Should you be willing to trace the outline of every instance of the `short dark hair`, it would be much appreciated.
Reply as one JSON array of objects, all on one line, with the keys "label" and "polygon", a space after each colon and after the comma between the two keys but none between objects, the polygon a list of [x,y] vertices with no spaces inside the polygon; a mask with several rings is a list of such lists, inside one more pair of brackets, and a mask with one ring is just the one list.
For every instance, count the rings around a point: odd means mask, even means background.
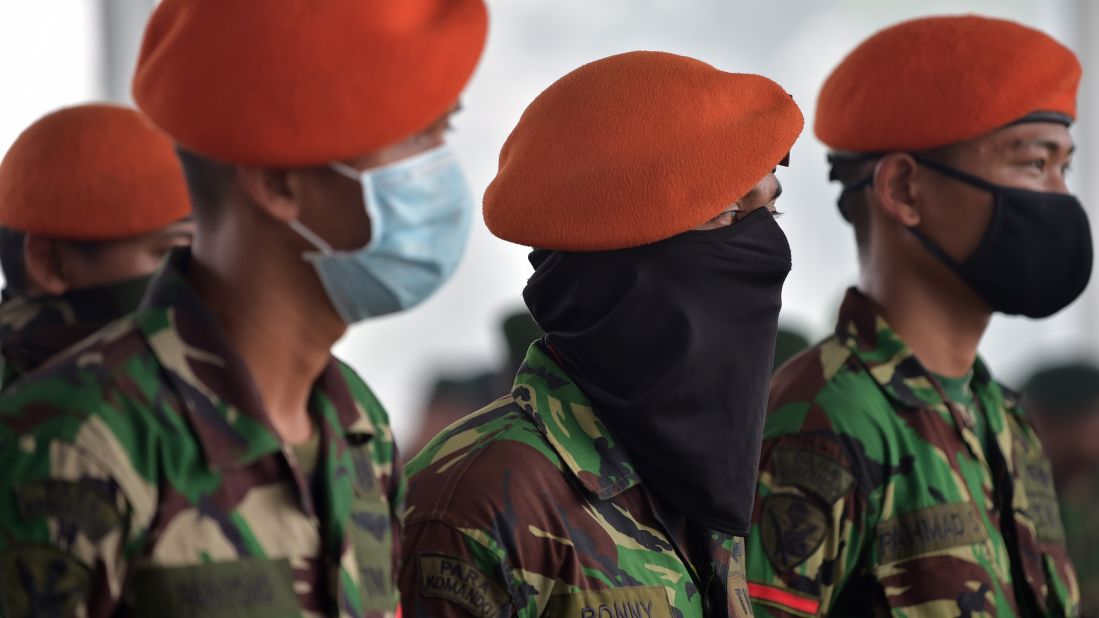
[{"label": "short dark hair", "polygon": [[177,146],[176,150],[187,184],[195,217],[199,222],[215,220],[221,211],[220,203],[225,192],[234,176],[233,166],[210,159]]},{"label": "short dark hair", "polygon": [[5,282],[5,296],[20,296],[25,295],[28,287],[24,249],[26,237],[23,232],[6,227],[0,227],[0,266]]}]

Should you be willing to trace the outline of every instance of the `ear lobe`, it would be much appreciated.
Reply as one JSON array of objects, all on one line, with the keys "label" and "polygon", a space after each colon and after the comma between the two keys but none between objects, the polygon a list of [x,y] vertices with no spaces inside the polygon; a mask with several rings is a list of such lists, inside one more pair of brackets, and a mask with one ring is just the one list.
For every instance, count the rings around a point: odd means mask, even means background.
[{"label": "ear lobe", "polygon": [[24,260],[29,294],[38,294],[59,295],[64,293],[71,287],[65,274],[56,241],[33,234],[28,233],[25,238],[24,249]]},{"label": "ear lobe", "polygon": [[270,216],[285,222],[296,219],[300,213],[298,200],[289,177],[293,172],[288,170],[260,167],[241,166],[236,168],[236,175],[242,190],[247,198]]},{"label": "ear lobe", "polygon": [[916,207],[912,182],[917,165],[912,157],[906,153],[894,153],[882,157],[875,166],[873,188],[875,203],[887,216],[906,227],[917,227],[921,221],[921,216]]}]

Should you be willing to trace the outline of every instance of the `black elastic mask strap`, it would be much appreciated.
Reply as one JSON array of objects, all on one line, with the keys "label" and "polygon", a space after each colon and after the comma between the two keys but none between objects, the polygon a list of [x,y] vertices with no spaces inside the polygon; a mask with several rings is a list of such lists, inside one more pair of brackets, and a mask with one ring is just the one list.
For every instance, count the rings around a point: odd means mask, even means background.
[{"label": "black elastic mask strap", "polygon": [[864,178],[856,180],[844,185],[837,199],[837,205],[841,214],[846,221],[852,222],[850,214],[846,204],[847,198],[854,193],[869,187],[873,186],[874,175],[872,174]]},{"label": "black elastic mask strap", "polygon": [[939,162],[918,155],[912,154],[912,158],[921,165],[938,173],[949,177],[961,182],[995,193],[1001,188],[1000,186],[981,178],[956,169]]},{"label": "black elastic mask strap", "polygon": [[[986,180],[924,157],[913,154],[912,158],[920,165],[946,176],[978,188],[990,191],[995,195],[1001,187]],[[907,227],[908,231],[918,238],[925,247],[938,259],[947,265],[956,272],[960,272],[961,264],[949,255],[935,242],[917,228]]]}]

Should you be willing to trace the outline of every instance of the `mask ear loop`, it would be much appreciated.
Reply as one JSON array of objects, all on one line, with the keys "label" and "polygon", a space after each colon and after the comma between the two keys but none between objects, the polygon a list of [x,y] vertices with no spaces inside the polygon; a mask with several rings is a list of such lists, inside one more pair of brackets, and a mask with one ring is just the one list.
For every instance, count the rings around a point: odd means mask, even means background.
[{"label": "mask ear loop", "polygon": [[[852,220],[849,210],[846,205],[847,198],[854,193],[873,186],[874,174],[870,173],[867,177],[853,181],[842,186],[841,191],[836,202],[839,212],[845,221],[852,224]],[[827,160],[831,166],[829,180],[834,181],[840,180],[836,171],[836,165],[840,163],[852,163],[871,160],[880,158],[881,154],[869,153],[844,153],[834,152],[827,155]]]},{"label": "mask ear loop", "polygon": [[287,225],[317,249],[318,253],[305,253],[306,260],[313,256],[328,256],[332,255],[336,252],[328,243],[298,220],[293,218]]},{"label": "mask ear loop", "polygon": [[[988,181],[919,155],[909,154],[918,164],[938,173],[969,185],[991,192],[994,198],[994,210],[992,220],[989,224],[989,230],[997,217],[1000,206],[999,201],[998,186]],[[935,257],[959,274],[963,270],[963,265],[945,252],[939,245],[932,240],[918,228],[908,227],[908,231],[914,235]]]}]

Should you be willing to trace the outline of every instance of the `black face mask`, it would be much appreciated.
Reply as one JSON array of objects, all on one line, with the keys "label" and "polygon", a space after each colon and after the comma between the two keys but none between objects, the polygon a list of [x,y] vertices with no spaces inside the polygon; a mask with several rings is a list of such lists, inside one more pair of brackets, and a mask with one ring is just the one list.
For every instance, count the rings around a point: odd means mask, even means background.
[{"label": "black face mask", "polygon": [[[912,157],[923,166],[959,181],[992,193],[994,199],[992,219],[979,244],[969,257],[959,263],[918,228],[908,228],[934,256],[945,264],[986,302],[993,311],[1036,318],[1048,317],[1066,307],[1082,293],[1090,278],[1093,260],[1090,226],[1084,208],[1074,195],[1034,191],[998,185],[923,157]],[[872,184],[872,177],[846,185],[840,197],[841,212],[846,215],[842,205],[847,195]]]},{"label": "black face mask", "polygon": [[790,267],[790,250],[784,234],[767,209],[760,209],[734,225],[717,230],[689,232],[652,244],[624,250],[583,253],[534,250],[530,259],[536,270],[523,294],[532,315],[547,334],[544,340],[561,360],[564,369],[590,399],[597,416],[626,449],[644,484],[660,499],[680,510],[689,520],[736,535],[745,535],[749,528],[782,288]]}]

